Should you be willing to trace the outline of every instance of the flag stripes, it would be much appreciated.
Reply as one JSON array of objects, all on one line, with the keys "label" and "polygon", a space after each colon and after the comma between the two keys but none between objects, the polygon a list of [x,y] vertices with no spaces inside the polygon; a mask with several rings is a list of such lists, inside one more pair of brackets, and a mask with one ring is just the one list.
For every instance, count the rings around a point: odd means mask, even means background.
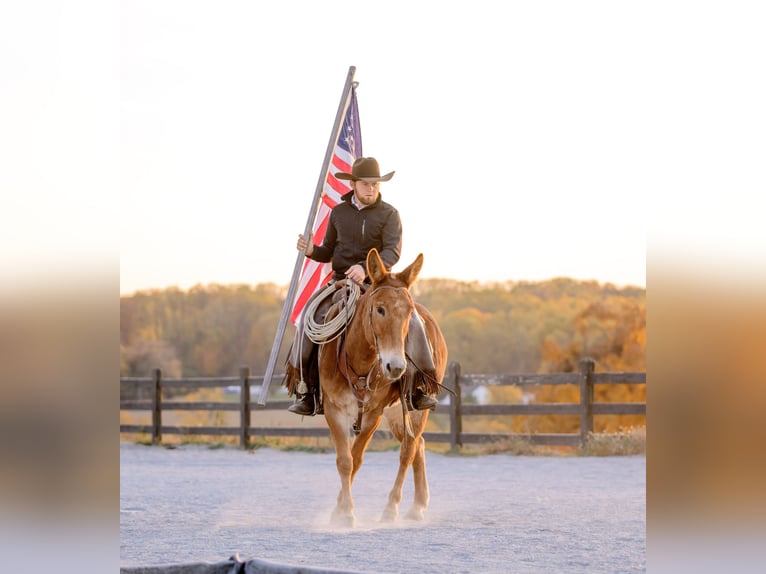
[{"label": "flag stripes", "polygon": [[[351,189],[348,183],[335,177],[338,172],[350,173],[354,160],[362,155],[362,142],[355,88],[352,88],[349,102],[344,121],[334,148],[317,213],[312,230],[314,244],[321,245],[327,230],[331,211],[341,200],[342,196]],[[332,276],[331,263],[322,263],[306,258],[304,263],[290,320],[296,324],[311,295],[326,284]]]}]

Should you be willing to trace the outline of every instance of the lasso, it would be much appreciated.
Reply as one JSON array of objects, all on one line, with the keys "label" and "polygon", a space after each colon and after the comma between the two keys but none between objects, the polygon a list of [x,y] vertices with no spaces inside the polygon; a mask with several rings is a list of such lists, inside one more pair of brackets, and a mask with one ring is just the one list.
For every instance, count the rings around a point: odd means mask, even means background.
[{"label": "lasso", "polygon": [[336,290],[337,286],[333,284],[328,285],[310,302],[305,311],[304,332],[310,340],[318,344],[325,344],[339,337],[354,315],[356,303],[360,296],[361,292],[359,285],[350,281],[346,281],[346,285],[342,288],[346,291],[347,298],[334,303],[328,310],[325,316],[331,316],[333,309],[338,308],[338,312],[329,321],[322,323],[316,322],[315,313],[320,304]]}]

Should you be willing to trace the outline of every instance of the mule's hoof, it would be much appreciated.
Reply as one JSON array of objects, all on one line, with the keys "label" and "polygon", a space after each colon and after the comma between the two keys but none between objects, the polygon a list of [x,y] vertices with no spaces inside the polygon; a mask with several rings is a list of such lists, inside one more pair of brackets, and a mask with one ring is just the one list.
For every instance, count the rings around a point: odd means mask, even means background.
[{"label": "mule's hoof", "polygon": [[389,509],[385,509],[381,517],[381,522],[395,522],[398,517],[398,510],[394,509],[393,510]]},{"label": "mule's hoof", "polygon": [[419,521],[423,521],[425,517],[424,514],[424,509],[420,508],[413,507],[406,514],[405,518],[409,520]]},{"label": "mule's hoof", "polygon": [[355,517],[353,514],[349,514],[333,512],[331,519],[331,523],[334,527],[345,528],[353,528],[355,525]]}]

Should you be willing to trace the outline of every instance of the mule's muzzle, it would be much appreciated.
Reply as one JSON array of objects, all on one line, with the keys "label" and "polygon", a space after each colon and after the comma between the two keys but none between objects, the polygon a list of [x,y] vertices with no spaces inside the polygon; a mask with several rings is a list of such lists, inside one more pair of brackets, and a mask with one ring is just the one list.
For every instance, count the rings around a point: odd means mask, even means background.
[{"label": "mule's muzzle", "polygon": [[400,378],[404,373],[406,369],[406,361],[403,359],[396,358],[394,359],[382,359],[382,366],[384,375],[390,380],[395,380]]}]

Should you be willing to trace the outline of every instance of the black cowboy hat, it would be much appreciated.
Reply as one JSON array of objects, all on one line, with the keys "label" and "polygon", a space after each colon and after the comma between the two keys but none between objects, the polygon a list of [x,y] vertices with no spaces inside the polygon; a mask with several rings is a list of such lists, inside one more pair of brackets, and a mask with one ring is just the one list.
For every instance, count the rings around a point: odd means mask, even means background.
[{"label": "black cowboy hat", "polygon": [[394,171],[381,176],[379,166],[377,160],[371,157],[361,157],[354,161],[351,174],[343,172],[336,173],[335,177],[339,179],[356,181],[359,180],[370,182],[389,181],[395,173]]}]

